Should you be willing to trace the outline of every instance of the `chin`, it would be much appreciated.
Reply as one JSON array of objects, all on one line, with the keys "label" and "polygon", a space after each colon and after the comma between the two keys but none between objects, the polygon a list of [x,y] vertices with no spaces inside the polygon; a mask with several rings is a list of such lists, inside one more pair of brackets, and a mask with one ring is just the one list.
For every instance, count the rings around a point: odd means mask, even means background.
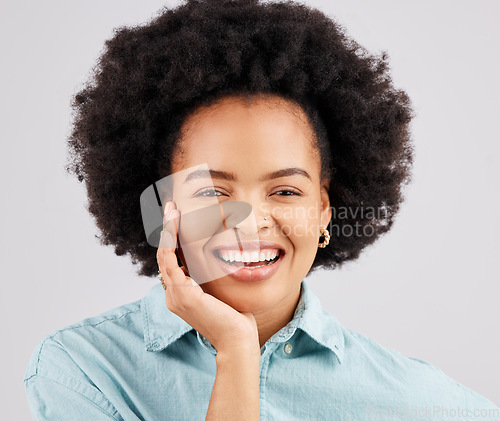
[{"label": "chin", "polygon": [[227,304],[236,310],[242,312],[257,312],[268,309],[276,303],[272,298],[261,289],[256,287],[254,291],[249,290],[245,284],[235,284],[233,280],[227,280],[225,277],[209,282],[200,285],[204,291]]},{"label": "chin", "polygon": [[249,312],[253,313],[258,312],[265,310],[269,308],[269,305],[267,305],[260,300],[256,300],[255,302],[251,302],[247,301],[243,302],[239,300],[235,300],[237,301],[232,305],[230,304],[233,308],[240,312]]}]

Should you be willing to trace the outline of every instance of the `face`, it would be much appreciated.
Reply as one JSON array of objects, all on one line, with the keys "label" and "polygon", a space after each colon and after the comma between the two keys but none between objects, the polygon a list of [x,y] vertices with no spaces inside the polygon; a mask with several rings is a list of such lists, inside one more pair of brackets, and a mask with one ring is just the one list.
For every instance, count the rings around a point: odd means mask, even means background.
[{"label": "face", "polygon": [[[190,275],[196,280],[196,273],[203,271],[213,274],[210,281],[201,283],[203,290],[238,310],[256,312],[270,310],[296,297],[302,280],[310,269],[317,253],[321,226],[327,226],[331,218],[331,210],[328,195],[328,181],[320,181],[320,159],[315,144],[314,133],[303,110],[297,105],[278,97],[259,95],[250,100],[237,97],[226,97],[215,104],[201,109],[186,119],[182,129],[180,147],[173,159],[173,173],[186,174],[191,167],[202,166],[210,170],[211,176],[192,177],[189,182],[183,183],[180,176],[174,182],[174,201],[181,214],[180,236],[190,228],[183,225],[182,215],[188,212],[228,201],[242,201],[252,206],[248,217],[230,229],[189,244],[183,251]],[[226,260],[239,259],[237,247],[231,250],[236,241],[250,246],[246,249],[251,257],[255,245],[259,261],[246,264],[263,267],[255,269],[241,269],[246,263]]]}]

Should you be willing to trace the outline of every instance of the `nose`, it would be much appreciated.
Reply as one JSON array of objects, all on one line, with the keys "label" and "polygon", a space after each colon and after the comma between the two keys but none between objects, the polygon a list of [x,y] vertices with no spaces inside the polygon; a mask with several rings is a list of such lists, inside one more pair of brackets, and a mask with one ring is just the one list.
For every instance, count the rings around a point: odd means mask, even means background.
[{"label": "nose", "polygon": [[250,201],[248,199],[235,199],[240,200],[250,204],[252,208],[252,210],[248,217],[235,226],[235,230],[236,229],[242,232],[242,234],[255,234],[260,232],[264,228],[272,226],[272,223],[270,213],[268,209],[268,205],[261,201],[256,200]]}]

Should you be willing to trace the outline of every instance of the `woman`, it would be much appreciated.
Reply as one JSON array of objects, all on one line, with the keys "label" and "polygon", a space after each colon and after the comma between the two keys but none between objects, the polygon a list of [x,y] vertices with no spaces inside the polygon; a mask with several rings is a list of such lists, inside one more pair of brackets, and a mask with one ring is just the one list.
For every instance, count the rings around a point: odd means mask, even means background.
[{"label": "woman", "polygon": [[[404,356],[342,326],[335,317],[325,312],[303,278],[318,268],[334,269],[359,256],[360,252],[391,227],[402,200],[401,187],[409,181],[413,152],[408,126],[413,114],[407,94],[394,88],[387,72],[387,57],[373,57],[345,35],[343,29],[320,12],[295,3],[259,3],[255,1],[190,1],[172,10],[166,10],[146,25],[120,29],[107,44],[92,81],[75,98],[76,119],[70,141],[73,162],[69,169],[88,185],[89,209],[102,233],[102,244],[113,244],[118,255],[129,253],[143,276],[161,275],[161,282],[144,298],[54,332],[39,344],[27,368],[25,382],[32,413],[40,419],[129,420],[266,419],[270,420],[403,419],[444,419],[459,408],[461,418],[500,419],[493,403],[450,378],[429,363]],[[172,177],[172,189],[159,197],[164,214],[158,249],[152,247],[141,216],[140,194],[166,177]],[[227,213],[233,203],[249,204],[249,213],[242,207]],[[219,219],[210,217],[214,205],[222,212]]]}]

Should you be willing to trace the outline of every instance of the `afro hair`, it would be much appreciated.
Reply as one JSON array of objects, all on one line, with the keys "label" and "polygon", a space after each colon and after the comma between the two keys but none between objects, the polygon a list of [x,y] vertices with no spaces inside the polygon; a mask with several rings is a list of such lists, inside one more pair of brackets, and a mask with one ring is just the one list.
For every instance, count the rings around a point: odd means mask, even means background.
[{"label": "afro hair", "polygon": [[[292,1],[262,2],[255,0],[188,0],[173,9],[164,8],[148,22],[142,25],[116,28],[93,69],[90,78],[72,100],[73,124],[68,140],[69,160],[66,170],[86,183],[89,211],[102,235],[97,237],[103,245],[114,245],[116,255],[130,254],[133,264],[141,264],[139,275],[151,277],[157,274],[156,248],[148,244],[143,228],[139,198],[144,189],[170,173],[183,122],[196,107],[210,105],[224,96],[269,93],[297,102],[305,110],[317,135],[322,177],[330,179],[329,194],[333,215],[329,229],[331,236],[330,246],[319,249],[309,273],[317,268],[335,269],[347,261],[356,259],[362,250],[391,228],[403,198],[402,187],[410,181],[413,153],[409,125],[414,115],[407,93],[395,88],[389,74],[387,52],[373,55],[349,37],[341,25],[318,10]],[[366,214],[358,209],[373,210]]]}]

